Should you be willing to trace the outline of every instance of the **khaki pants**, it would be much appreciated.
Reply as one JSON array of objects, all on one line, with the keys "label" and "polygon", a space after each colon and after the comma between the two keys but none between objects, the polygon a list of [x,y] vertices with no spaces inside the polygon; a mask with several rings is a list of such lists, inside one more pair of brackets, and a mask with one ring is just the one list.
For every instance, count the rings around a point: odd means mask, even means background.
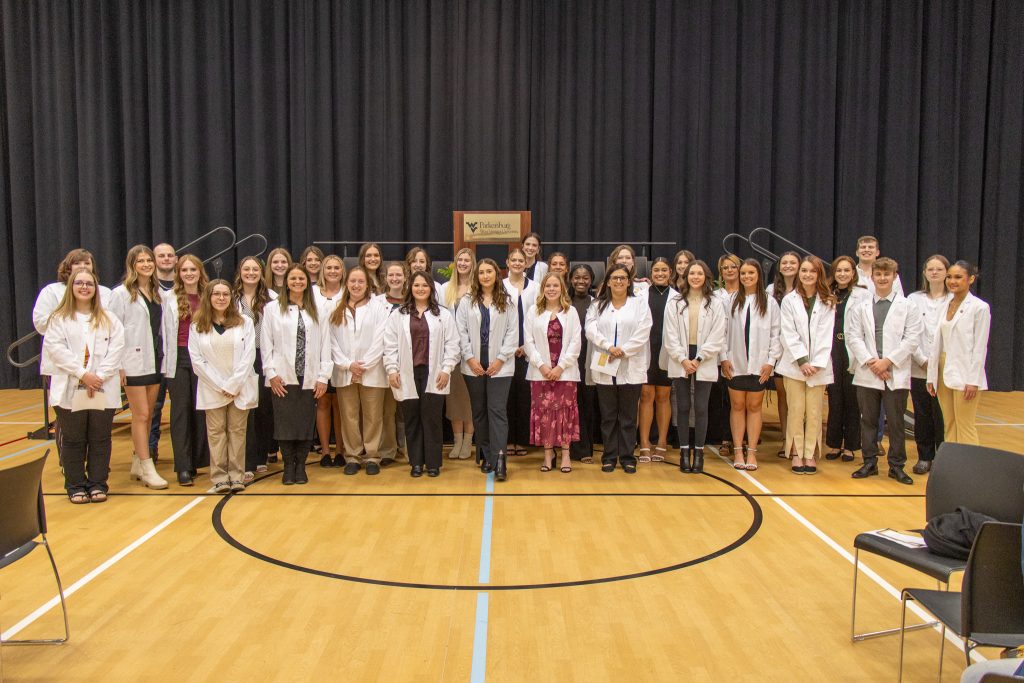
[{"label": "khaki pants", "polygon": [[795,455],[808,460],[814,458],[816,451],[820,453],[822,438],[822,412],[825,385],[810,387],[806,382],[784,377],[784,384],[788,407],[785,450],[787,456]]},{"label": "khaki pants", "polygon": [[951,389],[945,385],[943,379],[945,360],[945,354],[942,354],[939,361],[938,374],[938,384],[935,388],[936,394],[941,410],[944,423],[945,441],[951,442],[980,445],[976,424],[976,413],[980,397],[980,390],[972,401],[965,400],[963,390],[957,390]]},{"label": "khaki pants", "polygon": [[379,454],[382,459],[392,459],[398,461],[403,461],[408,459],[397,449],[405,447],[404,428],[404,422],[398,414],[399,406],[390,389],[385,389],[383,410],[382,431]]},{"label": "khaki pants", "polygon": [[210,479],[213,484],[225,482],[242,482],[245,463],[245,450],[248,410],[241,410],[231,403],[227,405],[205,411],[206,424],[210,453]]},{"label": "khaki pants", "polygon": [[[382,434],[385,393],[391,390],[383,388],[365,387],[358,383],[336,389],[341,417],[342,438],[346,458],[363,464],[372,462],[379,463],[381,459],[380,451]],[[364,449],[366,454],[359,455]]]}]

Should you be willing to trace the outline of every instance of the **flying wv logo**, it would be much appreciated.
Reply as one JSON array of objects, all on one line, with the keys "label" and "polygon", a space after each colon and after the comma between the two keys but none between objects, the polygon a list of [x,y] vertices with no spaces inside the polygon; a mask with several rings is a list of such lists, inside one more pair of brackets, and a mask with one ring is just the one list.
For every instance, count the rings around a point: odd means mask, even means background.
[{"label": "flying wv logo", "polygon": [[475,233],[478,228],[478,222],[468,222],[467,225],[471,232],[471,233]]}]

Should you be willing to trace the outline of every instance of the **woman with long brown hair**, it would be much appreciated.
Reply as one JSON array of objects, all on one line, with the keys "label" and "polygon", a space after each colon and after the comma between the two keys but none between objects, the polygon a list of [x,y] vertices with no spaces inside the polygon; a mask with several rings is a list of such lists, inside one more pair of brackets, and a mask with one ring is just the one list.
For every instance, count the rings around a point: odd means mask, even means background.
[{"label": "woman with long brown hair", "polygon": [[196,409],[203,412],[210,452],[210,478],[212,487],[208,492],[225,494],[244,490],[246,428],[249,412],[258,402],[257,376],[253,366],[256,353],[255,331],[251,320],[240,312],[233,301],[231,285],[225,280],[215,279],[204,289],[199,307],[193,317],[188,343],[191,366],[198,378]]},{"label": "woman with long brown hair", "polygon": [[386,288],[385,277],[381,252],[379,245],[375,243],[364,243],[360,248],[358,255],[358,265],[363,268],[367,275],[369,282],[371,293],[375,295],[383,293]]},{"label": "woman with long brown hair", "polygon": [[829,450],[825,455],[826,460],[840,459],[844,462],[852,462],[855,458],[855,452],[861,449],[861,418],[856,389],[853,383],[853,374],[849,371],[850,361],[845,338],[846,311],[855,309],[859,302],[870,295],[867,289],[860,285],[856,262],[849,256],[842,255],[834,259],[830,268],[829,287],[836,299],[836,307],[832,351],[832,363],[834,380],[827,388],[828,410],[825,443]]},{"label": "woman with long brown hair", "polygon": [[165,298],[156,280],[155,256],[147,245],[135,245],[126,254],[124,282],[111,293],[110,312],[120,320],[125,332],[125,351],[123,356],[121,377],[132,415],[131,430],[134,451],[131,467],[131,478],[142,481],[145,486],[157,489],[167,488],[167,482],[157,473],[150,454],[149,436],[157,395],[165,371],[164,358],[171,341],[164,332],[162,304]]},{"label": "woman with long brown hair", "polygon": [[271,250],[267,257],[264,275],[264,282],[271,300],[275,300],[279,294],[286,292],[285,273],[294,263],[290,252],[281,246]]},{"label": "woman with long brown hair", "polygon": [[163,302],[164,334],[168,342],[164,363],[171,403],[171,438],[178,484],[184,487],[192,486],[198,469],[209,465],[209,454],[204,414],[197,409],[198,376],[193,372],[188,342],[192,317],[198,309],[202,295],[208,283],[208,278],[201,260],[190,253],[179,257],[175,270],[174,287]]},{"label": "woman with long brown hair", "polygon": [[268,462],[276,462],[277,445],[273,438],[273,416],[270,390],[265,386],[260,349],[262,324],[266,307],[271,299],[262,278],[264,266],[257,256],[248,256],[243,258],[238,267],[233,286],[233,296],[240,313],[249,319],[253,326],[256,351],[254,355],[253,369],[256,374],[258,399],[257,406],[248,412],[245,445],[245,471],[242,482],[248,485],[254,478],[256,473],[266,472]]},{"label": "woman with long brown hair", "polygon": [[781,333],[783,352],[776,370],[783,376],[789,408],[783,452],[793,457],[792,471],[796,474],[817,474],[815,458],[820,454],[822,442],[822,405],[825,387],[833,381],[833,369],[831,355],[834,331],[835,297],[829,289],[825,265],[819,258],[810,255],[804,257],[799,265],[797,287],[784,297],[781,309]]}]

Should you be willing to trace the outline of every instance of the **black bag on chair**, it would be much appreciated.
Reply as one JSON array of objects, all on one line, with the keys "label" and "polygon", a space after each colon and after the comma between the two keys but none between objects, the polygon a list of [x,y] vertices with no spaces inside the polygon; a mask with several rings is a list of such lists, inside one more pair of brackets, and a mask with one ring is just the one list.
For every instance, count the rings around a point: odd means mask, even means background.
[{"label": "black bag on chair", "polygon": [[957,507],[955,511],[938,515],[929,520],[922,534],[925,543],[931,552],[935,554],[964,560],[968,559],[973,543],[982,525],[987,522],[996,520],[992,517],[966,509]]}]

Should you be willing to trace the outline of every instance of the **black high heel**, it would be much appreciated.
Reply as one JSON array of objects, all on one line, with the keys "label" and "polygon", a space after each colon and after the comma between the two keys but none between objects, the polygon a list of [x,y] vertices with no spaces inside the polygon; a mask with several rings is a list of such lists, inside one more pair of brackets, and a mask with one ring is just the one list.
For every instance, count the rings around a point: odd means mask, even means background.
[{"label": "black high heel", "polygon": [[692,472],[692,465],[690,461],[690,450],[688,446],[682,446],[680,449],[680,468],[681,472],[686,473]]},{"label": "black high heel", "polygon": [[507,468],[506,455],[503,450],[499,450],[495,469],[495,479],[498,481],[505,481],[507,478]]},{"label": "black high heel", "polygon": [[703,449],[702,447],[695,447],[694,451],[695,451],[692,469],[692,473],[703,473],[704,460]]}]

